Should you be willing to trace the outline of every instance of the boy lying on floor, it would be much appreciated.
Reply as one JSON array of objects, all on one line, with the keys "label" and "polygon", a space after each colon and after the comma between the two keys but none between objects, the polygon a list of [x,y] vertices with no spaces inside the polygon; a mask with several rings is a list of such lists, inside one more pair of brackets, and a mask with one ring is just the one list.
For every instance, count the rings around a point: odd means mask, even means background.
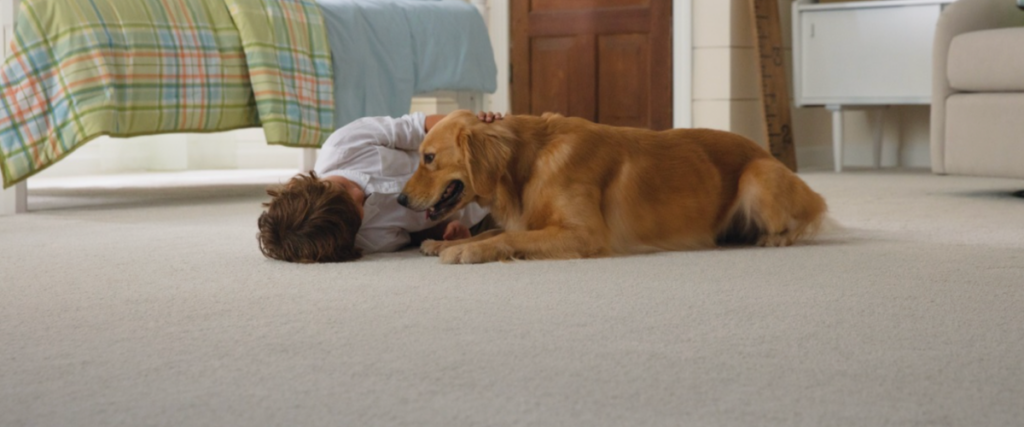
[{"label": "boy lying on floor", "polygon": [[[484,220],[488,212],[474,203],[450,216],[450,221],[429,221],[423,214],[401,207],[396,199],[420,163],[418,150],[426,134],[444,115],[425,116],[420,112],[398,118],[380,117],[363,118],[343,127],[331,135],[322,147],[313,172],[296,175],[283,188],[267,190],[272,200],[264,205],[267,209],[258,220],[260,249],[268,258],[301,263],[338,262],[358,259],[363,253],[394,251],[412,244],[417,245],[425,239],[452,240],[467,238],[483,230],[489,222]],[[477,118],[488,123],[503,117],[499,114],[481,112]]]}]

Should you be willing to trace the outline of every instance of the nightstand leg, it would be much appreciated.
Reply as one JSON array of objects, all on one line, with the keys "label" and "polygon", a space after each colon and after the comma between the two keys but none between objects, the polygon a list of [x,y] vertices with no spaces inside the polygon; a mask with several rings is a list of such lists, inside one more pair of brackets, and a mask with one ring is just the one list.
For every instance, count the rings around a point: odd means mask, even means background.
[{"label": "nightstand leg", "polygon": [[882,162],[883,134],[884,118],[885,108],[876,110],[874,121],[875,119],[874,128],[874,165],[875,169],[880,169]]},{"label": "nightstand leg", "polygon": [[315,166],[317,154],[317,150],[310,148],[302,148],[300,155],[300,173],[307,173],[313,170]]},{"label": "nightstand leg", "polygon": [[27,182],[23,181],[6,190],[0,189],[0,216],[27,213]]},{"label": "nightstand leg", "polygon": [[838,105],[829,105],[825,107],[832,112],[833,122],[833,146],[834,164],[835,172],[842,172],[843,162],[843,124],[842,107]]}]

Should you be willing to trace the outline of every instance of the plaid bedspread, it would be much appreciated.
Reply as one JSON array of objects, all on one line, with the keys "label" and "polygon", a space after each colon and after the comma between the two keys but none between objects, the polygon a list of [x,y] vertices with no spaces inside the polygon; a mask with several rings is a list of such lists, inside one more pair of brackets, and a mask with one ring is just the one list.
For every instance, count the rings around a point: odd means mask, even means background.
[{"label": "plaid bedspread", "polygon": [[23,0],[17,21],[10,55],[0,71],[0,166],[6,188],[48,167],[92,139],[102,135],[122,137],[181,132],[215,132],[263,125],[269,143],[317,148],[333,130],[333,79],[330,52],[322,17],[314,0]]}]

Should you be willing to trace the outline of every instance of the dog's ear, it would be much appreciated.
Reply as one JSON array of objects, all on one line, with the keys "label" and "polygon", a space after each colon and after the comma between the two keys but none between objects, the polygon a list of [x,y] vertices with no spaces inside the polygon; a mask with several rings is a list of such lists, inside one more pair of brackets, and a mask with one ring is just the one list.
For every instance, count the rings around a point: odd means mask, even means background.
[{"label": "dog's ear", "polygon": [[507,129],[494,125],[468,125],[460,130],[457,140],[463,154],[473,190],[478,195],[485,198],[491,197],[495,192],[500,178],[508,173],[507,169],[512,153],[510,146],[512,134]]}]

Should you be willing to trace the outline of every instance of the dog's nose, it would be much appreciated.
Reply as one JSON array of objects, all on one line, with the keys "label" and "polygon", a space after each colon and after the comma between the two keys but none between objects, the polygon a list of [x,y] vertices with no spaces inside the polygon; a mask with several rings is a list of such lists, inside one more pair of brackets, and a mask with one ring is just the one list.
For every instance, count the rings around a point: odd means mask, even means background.
[{"label": "dog's nose", "polygon": [[398,197],[397,202],[401,205],[407,207],[408,205],[408,197],[405,193],[401,193]]}]

